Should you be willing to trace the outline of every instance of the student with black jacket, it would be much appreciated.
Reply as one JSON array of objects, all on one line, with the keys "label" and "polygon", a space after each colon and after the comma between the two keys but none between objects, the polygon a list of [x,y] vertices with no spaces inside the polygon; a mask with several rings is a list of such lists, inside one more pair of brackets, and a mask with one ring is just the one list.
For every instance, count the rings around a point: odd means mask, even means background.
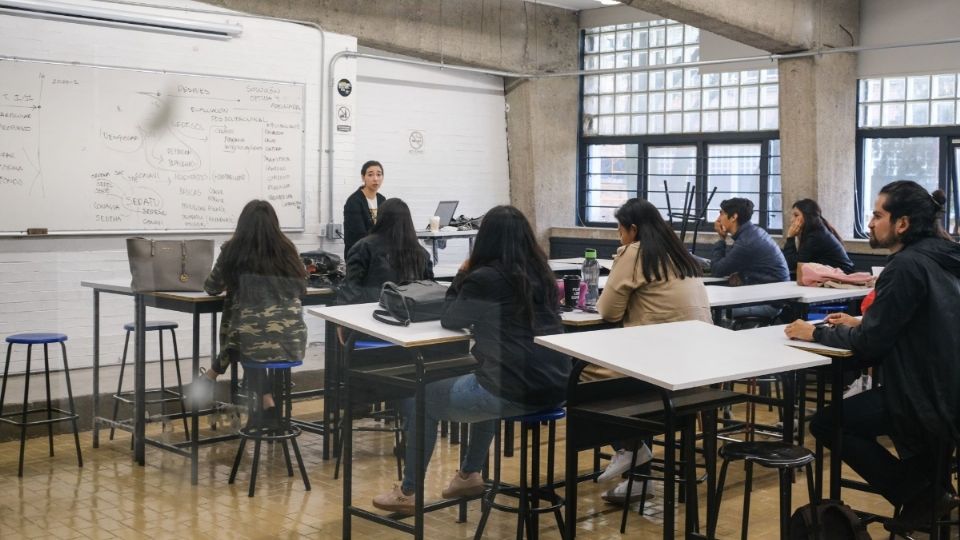
[{"label": "student with black jacket", "polygon": [[386,198],[378,192],[383,182],[384,171],[382,166],[379,162],[370,160],[363,164],[361,171],[362,186],[348,197],[344,205],[344,258],[348,258],[350,250],[356,242],[368,234],[377,220],[380,205],[384,203]]},{"label": "student with black jacket", "polygon": [[419,243],[408,205],[399,198],[390,198],[380,205],[378,219],[368,235],[356,242],[347,257],[345,277],[340,289],[340,303],[345,304],[376,302],[383,284],[389,281],[397,283],[433,278],[432,260],[425,248]]},{"label": "student with black jacket", "polygon": [[[446,328],[472,328],[475,344],[471,351],[479,364],[475,373],[430,383],[426,388],[425,446],[422,450],[425,462],[429,463],[436,440],[438,421],[471,422],[469,442],[461,468],[441,494],[446,499],[480,494],[485,490],[481,472],[497,427],[497,419],[533,413],[557,407],[564,402],[571,361],[569,357],[534,344],[534,336],[562,333],[556,282],[545,255],[536,242],[531,228],[525,217],[513,206],[498,206],[484,216],[471,256],[462,266],[447,294],[447,302],[441,323]],[[415,465],[418,449],[408,443],[402,485],[374,498],[373,505],[385,511],[413,514],[413,495],[416,485]],[[405,407],[407,441],[413,441],[413,400],[406,400]]]},{"label": "student with black jacket", "polygon": [[811,199],[801,199],[794,203],[791,212],[791,223],[785,234],[785,240],[782,252],[786,260],[788,269],[792,272],[796,272],[798,263],[817,263],[841,269],[846,273],[853,272],[854,266],[843,246],[839,235],[833,226],[824,218],[817,202]]},{"label": "student with black jacket", "polygon": [[[879,360],[884,371],[884,385],[844,399],[842,426],[842,459],[894,506],[903,506],[898,518],[884,524],[888,529],[901,535],[925,525],[957,506],[957,500],[944,486],[932,483],[937,449],[960,438],[960,335],[955,328],[960,316],[960,246],[945,233],[941,225],[945,196],[939,189],[932,195],[913,181],[896,181],[881,188],[869,225],[871,248],[887,248],[892,252],[875,285],[876,299],[861,320],[842,313],[828,316],[829,327],[815,327],[799,319],[786,327],[787,337],[848,349],[865,358]],[[829,448],[833,446],[832,410],[828,407],[811,418],[810,432]],[[891,454],[876,438],[888,434],[896,445],[898,455]]]}]

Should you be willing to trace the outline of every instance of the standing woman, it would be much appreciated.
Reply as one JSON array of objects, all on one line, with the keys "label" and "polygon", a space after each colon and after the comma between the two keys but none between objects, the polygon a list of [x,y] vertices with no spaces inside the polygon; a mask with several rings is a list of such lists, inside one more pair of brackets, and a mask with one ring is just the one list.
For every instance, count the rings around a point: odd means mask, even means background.
[{"label": "standing woman", "polygon": [[471,257],[463,264],[448,291],[441,323],[446,328],[472,328],[475,344],[471,351],[479,365],[474,373],[430,383],[425,388],[426,411],[424,431],[425,448],[416,449],[413,417],[414,403],[412,399],[404,401],[406,440],[406,455],[402,485],[373,499],[374,506],[387,511],[412,514],[414,507],[413,493],[420,479],[416,477],[416,452],[423,452],[424,463],[428,464],[436,442],[438,421],[471,422],[469,441],[461,467],[442,494],[445,499],[481,494],[485,488],[481,473],[500,418],[529,414],[559,406],[564,402],[571,361],[569,357],[534,344],[534,336],[562,333],[556,282],[543,251],[536,242],[531,227],[521,212],[512,206],[497,206],[484,216]]},{"label": "standing woman", "polygon": [[[215,379],[235,361],[267,362],[284,361],[300,361],[304,357],[307,340],[307,330],[302,315],[301,297],[306,291],[306,271],[293,243],[281,232],[277,216],[269,201],[252,200],[243,208],[234,235],[223,246],[204,288],[209,295],[217,295],[226,292],[220,330],[220,352],[210,368],[191,387],[191,398],[206,403],[212,398]],[[259,389],[266,423],[276,419],[276,410],[269,382],[263,374],[264,370],[252,370],[244,375],[258,379],[249,382]]]},{"label": "standing woman", "polygon": [[[611,322],[622,321],[624,327],[691,320],[713,323],[700,266],[688,252],[654,205],[644,199],[632,198],[615,212],[620,242],[606,285],[598,301],[597,310],[604,320]],[[604,481],[617,478],[630,469],[635,443],[623,441],[611,444],[616,451],[598,481]],[[609,502],[620,504],[626,501],[628,481],[624,480],[614,488],[604,493],[602,497]],[[612,372],[588,365],[583,374],[584,379],[619,376]],[[636,466],[652,459],[652,453],[644,443],[636,446],[638,454]]]},{"label": "standing woman", "polygon": [[350,250],[355,243],[369,233],[377,220],[379,207],[387,199],[382,195],[378,193],[383,182],[384,170],[380,162],[371,160],[364,163],[361,169],[362,186],[355,192],[348,197],[344,205],[344,258],[348,258]]},{"label": "standing woman", "polygon": [[844,249],[839,235],[832,225],[823,217],[819,205],[813,199],[801,199],[794,203],[791,212],[791,224],[785,235],[786,239],[782,251],[791,272],[796,272],[798,263],[813,262],[841,269],[846,273],[853,272],[854,265]]},{"label": "standing woman", "polygon": [[433,279],[432,260],[425,248],[419,243],[409,208],[405,202],[397,198],[392,198],[385,201],[380,207],[377,220],[368,234],[357,242],[348,254],[345,280],[340,289],[340,302],[344,304],[366,303],[378,301],[382,285],[389,281],[400,283],[414,280]]}]

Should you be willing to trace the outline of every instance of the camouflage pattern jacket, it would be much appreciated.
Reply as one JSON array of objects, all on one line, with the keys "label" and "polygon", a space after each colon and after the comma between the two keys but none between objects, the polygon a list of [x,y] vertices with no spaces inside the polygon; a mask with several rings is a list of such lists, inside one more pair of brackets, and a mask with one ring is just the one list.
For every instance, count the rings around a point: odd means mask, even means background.
[{"label": "camouflage pattern jacket", "polygon": [[[221,373],[230,363],[232,351],[244,359],[260,362],[298,361],[303,359],[307,341],[307,330],[303,318],[300,297],[306,290],[305,280],[270,276],[244,275],[239,278],[238,290],[227,290],[220,328],[220,350],[217,360]],[[220,257],[203,286],[208,294],[215,295],[226,291]]]}]

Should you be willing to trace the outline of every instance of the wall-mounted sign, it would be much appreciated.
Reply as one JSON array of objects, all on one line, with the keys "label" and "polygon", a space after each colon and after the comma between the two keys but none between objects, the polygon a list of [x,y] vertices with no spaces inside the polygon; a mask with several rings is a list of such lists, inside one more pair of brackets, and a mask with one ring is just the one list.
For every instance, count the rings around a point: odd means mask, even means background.
[{"label": "wall-mounted sign", "polygon": [[346,97],[350,95],[352,91],[352,83],[347,79],[339,79],[337,86],[337,90],[341,96]]},{"label": "wall-mounted sign", "polygon": [[424,139],[424,135],[421,131],[415,130],[409,134],[408,141],[411,149],[410,152],[411,154],[418,153],[423,153],[423,149],[425,141]]},{"label": "wall-mounted sign", "polygon": [[339,121],[344,122],[349,121],[351,114],[349,107],[343,105],[337,106],[337,117]]}]

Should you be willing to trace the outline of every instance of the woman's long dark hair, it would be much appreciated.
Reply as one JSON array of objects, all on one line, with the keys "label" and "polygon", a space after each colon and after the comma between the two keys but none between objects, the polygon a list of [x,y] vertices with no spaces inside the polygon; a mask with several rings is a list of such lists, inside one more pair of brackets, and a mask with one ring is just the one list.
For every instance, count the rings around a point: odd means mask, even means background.
[{"label": "woman's long dark hair", "polygon": [[295,278],[305,281],[306,271],[295,246],[281,231],[276,213],[269,202],[261,200],[251,200],[242,210],[234,233],[230,240],[224,244],[221,261],[224,280],[227,290],[237,290],[241,275],[250,275]]},{"label": "woman's long dark hair", "polygon": [[945,193],[939,189],[930,194],[925,188],[913,181],[905,180],[898,180],[885,185],[878,193],[886,196],[883,207],[890,215],[891,223],[904,216],[909,218],[909,227],[900,239],[903,245],[909,245],[923,238],[936,237],[952,240],[950,236],[944,229],[942,224],[946,200]]},{"label": "woman's long dark hair", "polygon": [[398,272],[401,280],[409,281],[422,279],[428,263],[428,255],[418,241],[415,228],[408,205],[399,198],[390,198],[380,205],[376,221],[369,234],[383,239],[387,249],[387,259]]},{"label": "woman's long dark hair", "polygon": [[822,212],[817,202],[811,199],[802,199],[795,202],[792,207],[800,211],[803,217],[804,222],[802,226],[799,241],[801,245],[808,236],[808,233],[823,229],[829,231],[837,240],[842,242],[840,235],[827,219],[822,216]]},{"label": "woman's long dark hair", "polygon": [[469,271],[473,271],[483,266],[491,266],[501,271],[516,293],[520,306],[520,311],[516,314],[518,319],[529,321],[533,327],[535,295],[535,291],[542,291],[544,296],[543,301],[549,309],[555,310],[559,308],[558,294],[555,277],[549,265],[546,255],[537,243],[530,225],[524,215],[516,207],[505,205],[495,207],[486,213],[482,221],[469,262]]},{"label": "woman's long dark hair", "polygon": [[641,271],[646,281],[667,281],[674,272],[681,278],[702,276],[702,270],[700,266],[686,250],[676,234],[664,220],[659,210],[648,201],[638,198],[632,198],[625,203],[615,212],[615,217],[621,226],[628,230],[634,225],[637,230],[637,239],[642,250]]}]

